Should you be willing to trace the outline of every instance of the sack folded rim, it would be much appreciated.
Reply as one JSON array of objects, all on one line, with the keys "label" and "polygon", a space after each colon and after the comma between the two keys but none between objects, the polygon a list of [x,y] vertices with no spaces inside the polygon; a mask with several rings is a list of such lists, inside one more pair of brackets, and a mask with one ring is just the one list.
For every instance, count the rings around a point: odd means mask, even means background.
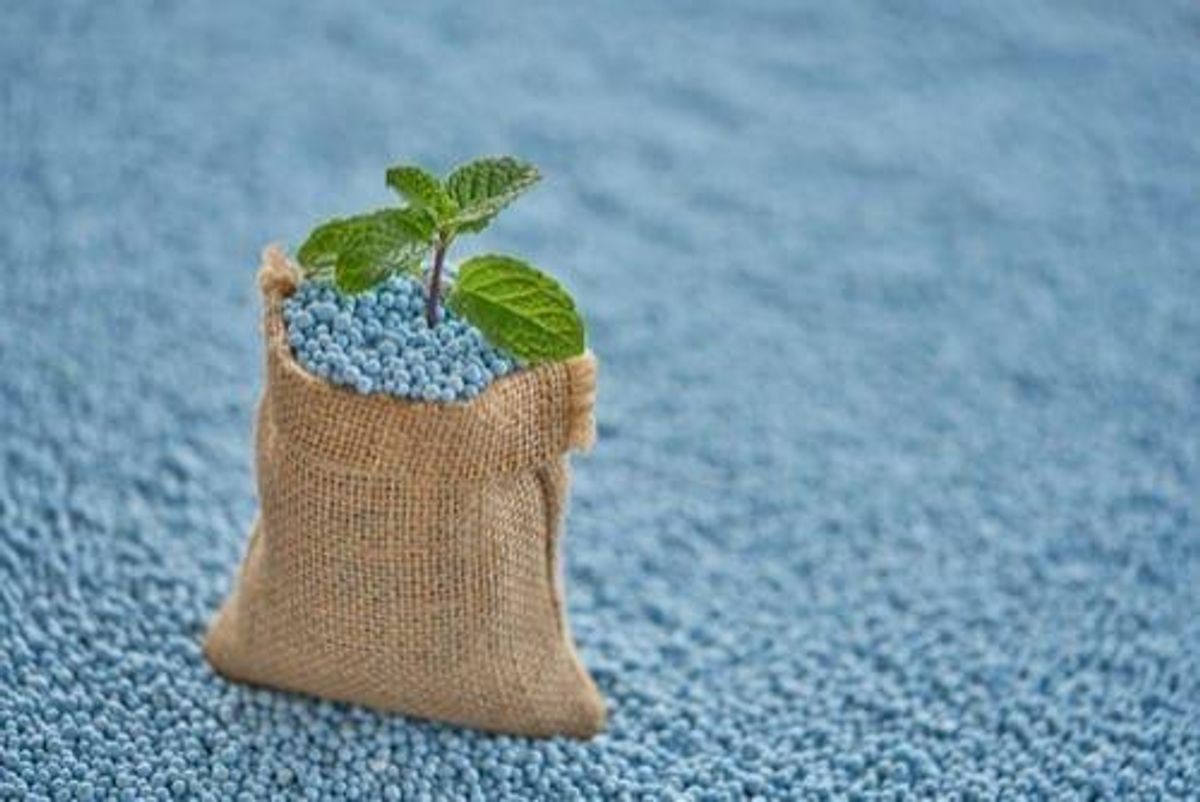
[{"label": "sack folded rim", "polygon": [[282,301],[297,290],[301,272],[277,243],[265,248],[258,280],[262,294],[267,368],[275,385],[272,424],[295,443],[306,459],[334,469],[376,471],[391,468],[424,475],[436,474],[486,476],[512,473],[537,466],[571,451],[589,451],[595,440],[596,358],[590,350],[579,356],[526,369],[495,380],[475,398],[465,402],[431,403],[412,401],[385,394],[359,394],[308,373],[295,358],[288,343],[282,316]]}]

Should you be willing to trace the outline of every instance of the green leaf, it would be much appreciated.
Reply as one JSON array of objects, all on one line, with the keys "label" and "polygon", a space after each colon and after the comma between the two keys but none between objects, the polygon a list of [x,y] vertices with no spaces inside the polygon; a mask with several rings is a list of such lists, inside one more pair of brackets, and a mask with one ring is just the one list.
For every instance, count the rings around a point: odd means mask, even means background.
[{"label": "green leaf", "polygon": [[452,222],[456,228],[470,232],[478,232],[487,226],[495,215],[522,193],[540,180],[540,175],[534,166],[509,157],[495,157],[477,160],[461,166],[454,170],[446,180],[446,191],[460,208]]},{"label": "green leaf", "polygon": [[570,296],[556,281],[523,261],[503,255],[491,254],[471,258],[460,266],[448,302],[453,309],[482,331],[492,342],[510,351],[521,360],[538,362],[568,358],[584,352],[585,340],[583,323]]},{"label": "green leaf", "polygon": [[[366,289],[394,272],[403,271],[420,274],[421,264],[429,250],[433,233],[433,225],[427,214],[420,209],[383,209],[374,213],[332,221],[316,228],[299,250],[298,257],[307,278],[324,278],[333,276],[338,286],[342,287],[341,275],[347,271],[355,275],[382,275],[378,280],[361,289],[345,291],[357,292]],[[350,280],[347,286],[360,286],[362,282]],[[354,267],[343,266],[344,261]]]},{"label": "green leaf", "polygon": [[366,291],[386,280],[393,271],[392,267],[385,261],[378,258],[378,254],[368,247],[354,247],[339,252],[334,271],[334,282],[338,290],[347,294],[354,294]]},{"label": "green leaf", "polygon": [[319,226],[312,231],[299,250],[297,256],[306,278],[314,278],[326,275],[333,269],[337,255],[355,224],[356,218],[334,220]]},{"label": "green leaf", "polygon": [[438,224],[451,218],[458,210],[458,205],[436,177],[417,166],[406,165],[393,167],[387,170],[386,183],[415,206],[427,210]]}]

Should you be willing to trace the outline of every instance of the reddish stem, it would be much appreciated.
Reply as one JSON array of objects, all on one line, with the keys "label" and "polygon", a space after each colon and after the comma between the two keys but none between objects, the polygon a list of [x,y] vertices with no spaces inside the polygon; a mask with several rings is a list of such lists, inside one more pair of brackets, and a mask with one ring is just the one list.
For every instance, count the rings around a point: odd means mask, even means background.
[{"label": "reddish stem", "polygon": [[426,311],[426,319],[429,327],[433,328],[438,324],[441,289],[441,279],[447,244],[440,239],[435,247],[434,260],[429,283]]}]

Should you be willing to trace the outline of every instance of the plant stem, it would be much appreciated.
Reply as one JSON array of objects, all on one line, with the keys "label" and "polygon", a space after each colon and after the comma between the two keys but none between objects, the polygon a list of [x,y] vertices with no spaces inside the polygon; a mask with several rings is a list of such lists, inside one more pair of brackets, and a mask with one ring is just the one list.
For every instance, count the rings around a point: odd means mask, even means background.
[{"label": "plant stem", "polygon": [[433,328],[438,324],[441,289],[441,279],[444,261],[448,243],[445,239],[439,238],[435,247],[433,267],[431,273],[429,284],[426,308],[426,319],[429,327]]}]

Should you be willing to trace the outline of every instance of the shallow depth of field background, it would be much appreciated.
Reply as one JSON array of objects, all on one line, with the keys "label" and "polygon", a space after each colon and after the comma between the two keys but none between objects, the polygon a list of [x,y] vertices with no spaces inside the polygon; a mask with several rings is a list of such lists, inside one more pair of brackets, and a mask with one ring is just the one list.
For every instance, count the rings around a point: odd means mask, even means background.
[{"label": "shallow depth of field background", "polygon": [[[1192,2],[491,4],[78,2],[5,4],[0,49],[0,799],[163,798],[559,799],[930,798],[1195,798],[1200,789],[1200,13]],[[297,244],[316,220],[389,203],[382,169],[404,158],[443,168],[481,153],[514,153],[542,166],[546,182],[457,255],[493,248],[519,253],[559,275],[581,302],[602,367],[598,450],[578,462],[568,538],[570,615],[584,656],[610,702],[611,730],[590,744],[502,739],[225,684],[201,661],[198,642],[236,567],[254,511],[250,433],[261,368],[253,274],[265,242]]]}]

